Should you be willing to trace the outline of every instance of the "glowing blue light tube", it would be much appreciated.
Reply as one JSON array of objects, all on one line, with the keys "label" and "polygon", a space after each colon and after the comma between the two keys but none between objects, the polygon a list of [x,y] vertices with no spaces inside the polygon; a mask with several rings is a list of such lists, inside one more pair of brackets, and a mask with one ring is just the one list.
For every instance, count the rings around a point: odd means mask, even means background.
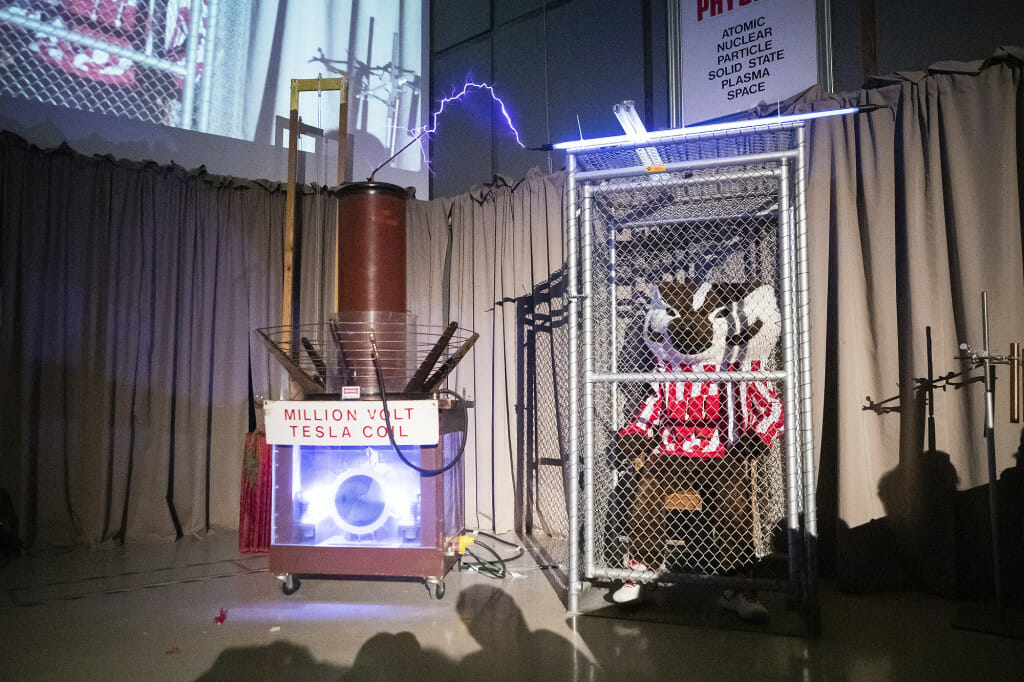
[{"label": "glowing blue light tube", "polygon": [[819,118],[846,115],[874,110],[876,107],[870,105],[866,107],[856,107],[767,118],[745,120],[659,131],[653,131],[641,136],[635,135],[623,135],[563,142],[554,144],[553,148],[571,151],[618,145],[631,145],[654,144],[665,139],[691,137],[733,130],[784,126]]}]

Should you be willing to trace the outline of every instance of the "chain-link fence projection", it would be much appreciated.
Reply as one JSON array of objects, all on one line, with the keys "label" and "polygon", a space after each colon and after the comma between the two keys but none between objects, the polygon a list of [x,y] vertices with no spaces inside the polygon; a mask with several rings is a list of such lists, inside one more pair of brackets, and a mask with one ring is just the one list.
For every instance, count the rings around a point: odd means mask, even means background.
[{"label": "chain-link fence projection", "polygon": [[[215,33],[219,0],[20,0],[0,3],[0,61],[4,74],[0,84],[1,93],[66,107],[172,126],[207,131],[212,85],[209,74],[215,40],[206,39]],[[230,21],[249,21],[232,11]]]}]

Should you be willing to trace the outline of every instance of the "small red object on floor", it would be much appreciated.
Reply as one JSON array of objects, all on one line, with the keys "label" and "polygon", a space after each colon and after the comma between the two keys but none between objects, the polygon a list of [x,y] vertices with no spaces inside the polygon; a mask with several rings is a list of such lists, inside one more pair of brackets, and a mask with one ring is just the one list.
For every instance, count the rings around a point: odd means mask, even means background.
[{"label": "small red object on floor", "polygon": [[225,609],[221,607],[219,615],[215,617],[215,621],[218,625],[224,623],[226,619],[227,613]]}]

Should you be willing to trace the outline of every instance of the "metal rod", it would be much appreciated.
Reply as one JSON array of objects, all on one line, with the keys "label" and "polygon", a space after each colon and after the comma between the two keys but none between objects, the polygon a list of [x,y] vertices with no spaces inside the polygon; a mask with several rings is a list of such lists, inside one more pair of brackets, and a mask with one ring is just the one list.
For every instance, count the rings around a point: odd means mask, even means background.
[{"label": "metal rod", "polygon": [[817,634],[820,629],[820,606],[817,549],[818,538],[816,492],[817,485],[813,426],[813,382],[811,360],[809,253],[807,230],[808,225],[806,192],[807,172],[806,128],[802,125],[794,130],[797,152],[794,182],[795,193],[792,199],[795,208],[796,223],[794,227],[796,242],[795,262],[797,285],[796,297],[797,309],[797,353],[800,376],[797,395],[801,406],[801,440],[799,448],[803,466],[804,552],[806,579],[805,606],[809,632]]},{"label": "metal rod", "polygon": [[[804,560],[799,543],[794,542],[800,533],[801,466],[798,466],[797,447],[799,417],[795,393],[797,384],[796,351],[793,344],[795,335],[793,293],[793,255],[790,213],[786,210],[779,210],[778,240],[780,289],[781,334],[783,361],[785,376],[783,387],[784,412],[787,421],[783,436],[787,478],[787,527],[788,531],[790,576],[791,580],[802,573]],[[783,167],[779,184],[780,196],[780,207],[786,207],[788,200],[788,169]]]},{"label": "metal rod", "polygon": [[834,92],[834,78],[832,33],[831,0],[819,0],[817,10],[818,42],[819,72],[819,85],[825,92],[830,94]]},{"label": "metal rod", "polygon": [[610,580],[630,580],[636,582],[648,583],[658,580],[672,581],[673,583],[712,584],[717,588],[732,587],[744,589],[763,589],[771,591],[777,590],[779,585],[777,580],[768,578],[758,578],[748,577],[742,574],[730,576],[714,574],[678,573],[671,570],[654,570],[639,571],[634,569],[612,568],[596,568],[594,572],[594,578]]},{"label": "metal rod", "polygon": [[[656,228],[670,226],[685,226],[705,224],[709,222],[710,216],[697,216],[689,217],[678,217],[650,220],[642,220],[618,223],[615,227],[620,230],[626,230]],[[723,221],[731,221],[735,223],[752,220],[760,220],[772,217],[777,214],[777,209],[771,209],[717,216],[713,216],[715,220]],[[723,195],[707,198],[713,201],[727,200],[732,197]]]},{"label": "metal rod", "polygon": [[582,268],[583,326],[583,405],[584,451],[583,455],[584,501],[584,572],[587,577],[593,576],[594,566],[594,385],[591,379],[594,369],[592,279],[592,225],[593,195],[591,191],[591,184],[583,184],[582,231],[581,229],[583,263]]},{"label": "metal rod", "polygon": [[666,6],[667,20],[667,29],[669,45],[668,73],[669,95],[669,124],[673,129],[683,126],[682,107],[682,85],[681,81],[682,73],[682,45],[680,15],[680,7],[678,2],[667,2]]},{"label": "metal rod", "polygon": [[352,377],[349,368],[349,362],[346,355],[342,341],[342,334],[336,321],[332,320],[330,326],[337,353],[337,357],[336,361],[341,385],[350,385]]},{"label": "metal rod", "polygon": [[735,371],[714,371],[668,372],[661,373],[653,372],[631,373],[592,373],[589,380],[593,383],[642,382],[653,383],[664,383],[676,381],[683,381],[695,383],[712,382],[728,383],[750,381],[774,381],[785,380],[788,376],[785,371],[753,371],[737,370]]},{"label": "metal rod", "polygon": [[721,137],[722,133],[733,134],[759,134],[784,131],[800,127],[808,120],[861,113],[862,107],[846,108],[791,115],[689,127],[673,130],[651,131],[642,139],[638,140],[635,136],[623,135],[557,143],[552,147],[572,153],[594,152],[615,148],[627,148],[646,147]]},{"label": "metal rod", "polygon": [[928,406],[927,419],[927,427],[928,453],[934,453],[936,448],[936,438],[934,408],[934,381],[933,358],[933,350],[931,330],[931,326],[926,326],[927,379],[927,402]]},{"label": "metal rod", "polygon": [[141,52],[56,26],[27,16],[14,13],[7,9],[0,8],[0,21],[24,28],[45,36],[50,36],[87,47],[100,50],[132,61],[140,65],[184,77],[186,73],[186,68],[183,64],[153,57]]},{"label": "metal rod", "polygon": [[186,52],[184,82],[182,89],[182,97],[181,128],[188,130],[193,129],[194,111],[195,106],[199,37],[203,21],[203,0],[192,0],[190,7],[188,34],[186,40]]},{"label": "metal rod", "polygon": [[286,398],[287,394],[284,390],[290,377],[305,394],[323,393],[325,387],[318,383],[303,370],[298,362],[298,352],[296,348],[292,353],[287,351],[276,343],[261,330],[256,330],[260,340],[264,343],[271,354],[278,359],[285,374],[282,375],[282,399]]},{"label": "metal rod", "polygon": [[[610,370],[612,374],[618,373],[618,314],[616,288],[616,270],[617,252],[615,234],[616,227],[612,224],[608,227],[609,250],[608,266],[609,270],[609,301],[611,310],[610,321]],[[618,401],[618,393],[619,389],[618,382],[613,382],[611,389],[611,423],[615,425],[620,424]]]},{"label": "metal rod", "polygon": [[993,574],[996,605],[1001,617],[1003,612],[1003,593],[1000,561],[999,522],[996,460],[994,426],[994,402],[995,366],[990,356],[988,306],[987,291],[982,291],[982,315],[984,348],[983,365],[985,376],[985,428],[989,493],[990,520]]},{"label": "metal rod", "polygon": [[434,391],[454,369],[455,367],[469,351],[479,338],[479,333],[474,333],[461,345],[459,349],[442,364],[430,379],[424,383],[424,391],[429,393]]},{"label": "metal rod", "polygon": [[[658,164],[656,171],[649,166],[640,166],[583,172],[578,173],[579,179],[585,181],[611,179],[611,178],[645,176],[657,173],[666,173],[741,165],[756,165],[796,157],[796,152],[791,150],[722,158]],[[774,172],[760,169],[750,172],[753,177],[769,175]]]},{"label": "metal rod", "polygon": [[326,366],[320,354],[313,345],[308,337],[302,336],[300,340],[302,345],[313,364],[316,370],[321,383],[326,385],[327,375]]},{"label": "metal rod", "polygon": [[579,573],[579,482],[578,478],[579,464],[579,410],[578,406],[579,380],[579,364],[577,346],[577,331],[579,320],[577,279],[578,275],[577,234],[576,157],[570,153],[567,157],[568,174],[567,189],[568,194],[566,249],[568,258],[567,269],[568,315],[569,319],[568,336],[569,392],[567,450],[565,455],[568,501],[567,519],[569,527],[567,609],[569,613],[578,613],[581,584]]},{"label": "metal rod", "polygon": [[[989,484],[989,495],[992,543],[993,575],[996,605],[1001,617],[1004,609],[1000,556],[998,500],[995,444],[994,429],[989,429],[987,433],[987,457]],[[991,397],[989,393],[987,403],[991,403]]]},{"label": "metal rod", "polygon": [[983,346],[983,359],[984,377],[986,396],[985,429],[991,432],[994,428],[994,368],[990,352],[990,343],[988,315],[988,302],[987,291],[982,291]]},{"label": "metal rod", "polygon": [[203,73],[200,79],[200,92],[197,129],[201,132],[209,133],[209,117],[213,91],[213,76],[216,71],[215,59],[216,53],[219,7],[219,0],[208,0],[207,5],[206,31],[203,60]]},{"label": "metal rod", "polygon": [[380,170],[395,158],[407,149],[429,131],[425,129],[414,137],[400,149],[373,170],[368,179],[369,182],[374,182],[375,173]]},{"label": "metal rod", "polygon": [[990,343],[988,315],[988,298],[987,291],[982,291],[982,311],[983,333],[983,351],[984,355],[988,356],[990,352]]},{"label": "metal rod", "polygon": [[1010,356],[1009,360],[1010,368],[1010,417],[1011,423],[1019,423],[1021,416],[1021,410],[1020,406],[1021,402],[1021,347],[1019,342],[1010,342]]},{"label": "metal rod", "polygon": [[412,393],[422,391],[426,380],[438,359],[459,327],[456,322],[451,322],[442,334],[405,387],[405,393]]}]

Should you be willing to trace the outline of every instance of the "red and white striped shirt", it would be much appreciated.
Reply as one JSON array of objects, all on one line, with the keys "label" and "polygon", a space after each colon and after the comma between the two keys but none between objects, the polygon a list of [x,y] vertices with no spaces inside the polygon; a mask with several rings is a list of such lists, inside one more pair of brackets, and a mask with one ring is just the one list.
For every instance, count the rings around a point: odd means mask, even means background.
[{"label": "red and white striped shirt", "polygon": [[[629,424],[620,431],[620,435],[641,434],[650,437],[655,430],[660,434],[660,454],[706,458],[724,456],[728,445],[742,433],[754,431],[766,445],[770,445],[781,436],[784,424],[783,406],[773,381],[711,382],[668,381],[652,383],[652,391]],[[724,366],[723,371],[760,371],[761,361],[747,361]],[[678,369],[660,361],[656,371],[660,373],[680,373],[696,371],[692,365],[681,365]],[[699,370],[709,372],[720,371],[714,364],[704,364]]]}]

